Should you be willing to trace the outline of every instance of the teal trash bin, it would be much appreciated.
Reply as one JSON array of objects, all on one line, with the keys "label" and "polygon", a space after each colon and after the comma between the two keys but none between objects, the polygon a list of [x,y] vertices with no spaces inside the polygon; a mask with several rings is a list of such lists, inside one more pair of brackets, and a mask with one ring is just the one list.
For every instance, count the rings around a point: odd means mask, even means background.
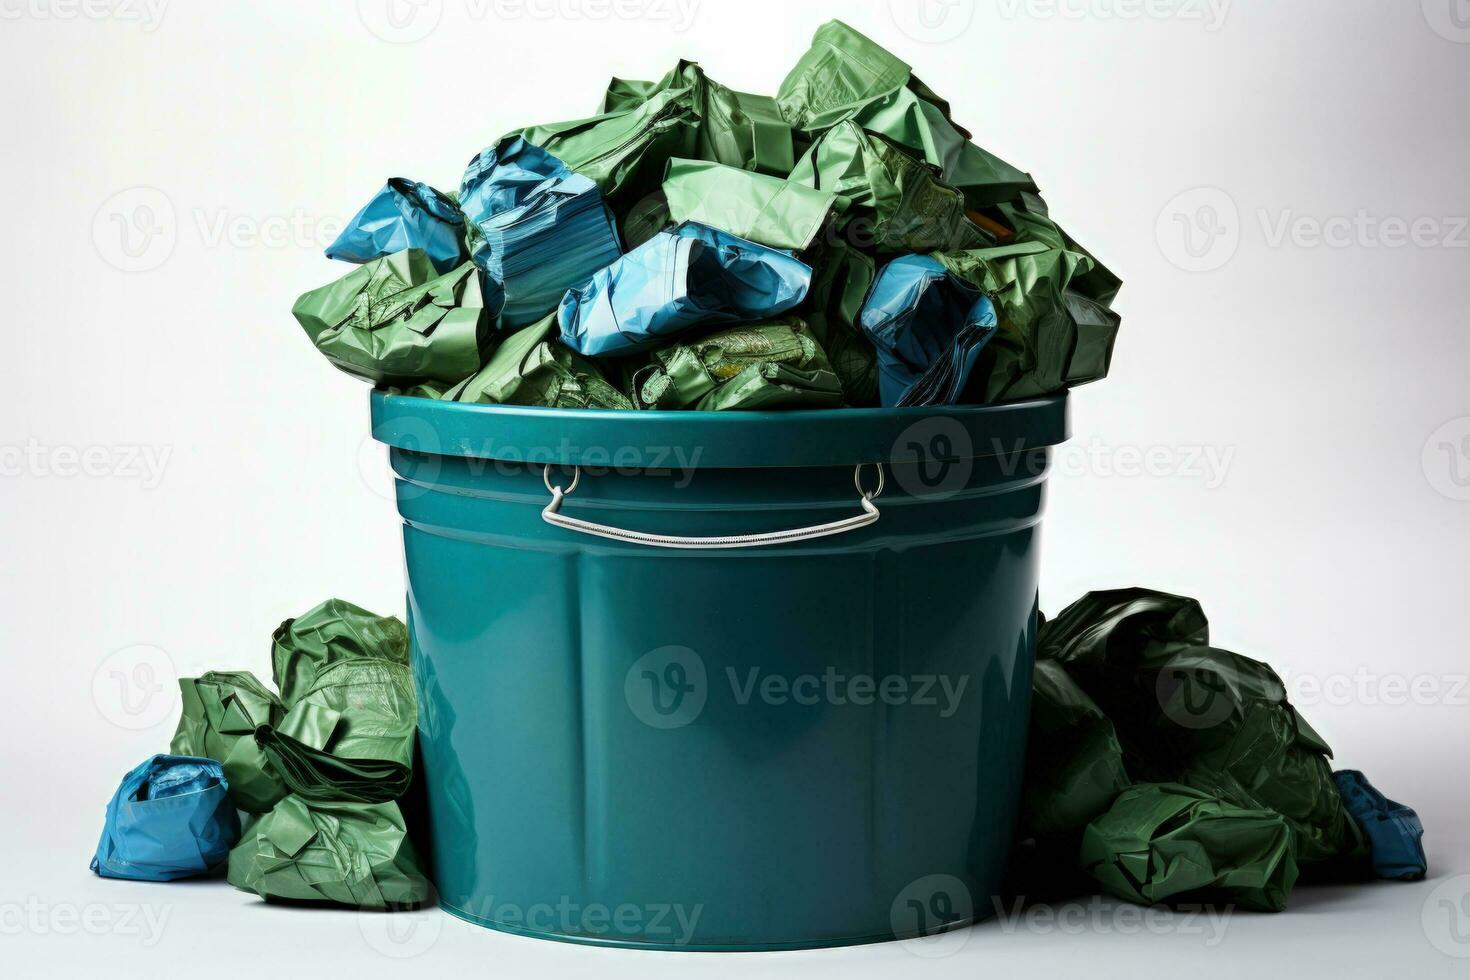
[{"label": "teal trash bin", "polygon": [[459,404],[373,393],[374,437],[388,444],[402,520],[430,856],[439,903],[454,915],[498,930],[560,940],[644,948],[728,950],[818,947],[930,935],[993,913],[1020,793],[1037,611],[1038,537],[1049,448],[1067,438],[1065,396],[998,406],[734,413],[584,411]]}]

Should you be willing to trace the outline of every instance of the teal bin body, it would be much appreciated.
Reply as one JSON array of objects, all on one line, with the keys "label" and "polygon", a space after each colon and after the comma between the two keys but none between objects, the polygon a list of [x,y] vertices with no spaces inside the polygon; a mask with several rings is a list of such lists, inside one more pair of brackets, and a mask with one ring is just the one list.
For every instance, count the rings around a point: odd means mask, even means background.
[{"label": "teal bin body", "polygon": [[[993,913],[1021,786],[1037,606],[1039,525],[1049,448],[1066,437],[1065,396],[1003,406],[773,413],[610,412],[467,405],[373,394],[374,436],[390,446],[405,553],[431,863],[440,905],[453,914],[495,929],[562,940],[649,948],[741,950],[827,946],[929,935]],[[830,533],[751,544],[739,536],[827,524]],[[678,535],[728,540],[677,543]]]}]

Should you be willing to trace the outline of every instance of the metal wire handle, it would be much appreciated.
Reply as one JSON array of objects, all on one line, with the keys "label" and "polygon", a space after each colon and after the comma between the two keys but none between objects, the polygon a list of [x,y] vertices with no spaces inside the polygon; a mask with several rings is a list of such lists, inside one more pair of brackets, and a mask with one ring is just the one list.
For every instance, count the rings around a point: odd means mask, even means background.
[{"label": "metal wire handle", "polygon": [[630,543],[673,549],[733,549],[799,542],[843,533],[873,524],[880,518],[880,512],[872,501],[882,493],[885,485],[883,465],[875,464],[878,476],[876,488],[870,491],[863,489],[861,481],[862,463],[855,468],[854,481],[863,513],[828,523],[775,531],[723,536],[688,536],[666,535],[625,529],[566,516],[560,513],[561,502],[577,488],[580,478],[580,468],[574,465],[572,482],[569,488],[551,484],[550,465],[543,467],[543,482],[553,497],[542,512],[542,517],[549,524],[581,533]]}]

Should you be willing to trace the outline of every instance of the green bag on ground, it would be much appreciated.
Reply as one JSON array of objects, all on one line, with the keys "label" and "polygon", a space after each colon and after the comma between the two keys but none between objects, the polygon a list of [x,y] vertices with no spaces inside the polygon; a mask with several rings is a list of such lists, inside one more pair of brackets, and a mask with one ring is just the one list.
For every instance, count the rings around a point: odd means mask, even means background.
[{"label": "green bag on ground", "polygon": [[1075,852],[1076,841],[1088,823],[1108,809],[1130,781],[1123,760],[1123,752],[1112,723],[1092,699],[1069,677],[1061,663],[1042,659],[1035,664],[1026,761],[1026,779],[1023,790],[1018,838],[1058,839],[1064,848]]},{"label": "green bag on ground", "polygon": [[1110,893],[1125,900],[1148,905],[1166,902],[1224,902],[1257,911],[1283,911],[1298,874],[1291,832],[1282,816],[1268,810],[1237,807],[1186,786],[1174,784],[1140,784],[1123,791],[1109,809],[1086,826],[1079,856],[1083,867]]},{"label": "green bag on ground", "polygon": [[1020,192],[1037,190],[1029,175],[969,142],[970,134],[952,121],[947,103],[911,74],[910,66],[841,21],[833,20],[817,29],[811,45],[782,82],[776,100],[786,118],[800,131],[815,133],[848,121],[900,144],[939,171],[944,181],[962,192],[969,207],[976,208],[1011,200]]},{"label": "green bag on ground", "polygon": [[765,323],[732,327],[656,350],[652,353],[653,364],[634,376],[633,388],[639,407],[659,409],[750,410],[809,407],[837,407],[842,402],[842,389],[820,346],[801,319],[787,318]]},{"label": "green bag on ground", "polygon": [[439,276],[425,252],[409,248],[365,263],[332,283],[301,295],[292,312],[315,346],[340,370],[377,384],[406,387],[428,381],[456,382],[477,370],[490,337],[478,271],[470,262]]},{"label": "green bag on ground", "polygon": [[323,670],[338,662],[365,658],[387,660],[407,665],[409,657],[407,627],[395,616],[379,616],[343,599],[329,599],[300,616],[285,620],[272,636],[272,663],[274,680],[284,702],[292,706],[311,688]]},{"label": "green bag on ground", "polygon": [[702,160],[671,159],[662,187],[673,221],[691,220],[729,232],[744,239],[778,249],[800,251],[810,246],[835,209],[837,196],[797,182]]},{"label": "green bag on ground", "polygon": [[1197,601],[1141,588],[1089,593],[1040,629],[1037,658],[1059,662],[1116,726],[1128,773],[1133,780],[1181,782],[1239,807],[1271,810],[1285,818],[1295,837],[1295,858],[1303,867],[1356,862],[1365,850],[1362,835],[1345,808],[1331,772],[1329,747],[1291,707],[1280,679],[1267,665],[1208,645],[1208,623]]},{"label": "green bag on ground", "polygon": [[973,222],[967,214],[965,201],[958,190],[940,181],[936,171],[884,137],[868,132],[852,121],[837,124],[819,137],[793,169],[790,181],[839,195],[844,203],[847,235],[856,244],[873,247],[882,252],[925,252],[933,250],[976,249],[995,244],[996,239]]},{"label": "green bag on ground", "polygon": [[428,899],[430,891],[397,803],[309,803],[294,794],[285,798],[268,814],[256,821],[229,855],[228,876],[230,883],[269,899],[331,902],[351,907],[377,909],[418,905]]},{"label": "green bag on ground", "polygon": [[258,726],[279,724],[286,711],[279,698],[248,671],[210,671],[197,678],[179,678],[183,711],[169,748],[170,754],[214,759],[222,764],[231,801],[237,808],[252,813],[264,813],[286,794],[286,787],[268,765],[253,738]]},{"label": "green bag on ground", "polygon": [[529,405],[565,408],[631,409],[632,402],[604,378],[598,365],[557,341],[557,314],[551,314],[542,320],[513,334],[505,340],[481,370],[444,393],[444,400],[474,403]]}]

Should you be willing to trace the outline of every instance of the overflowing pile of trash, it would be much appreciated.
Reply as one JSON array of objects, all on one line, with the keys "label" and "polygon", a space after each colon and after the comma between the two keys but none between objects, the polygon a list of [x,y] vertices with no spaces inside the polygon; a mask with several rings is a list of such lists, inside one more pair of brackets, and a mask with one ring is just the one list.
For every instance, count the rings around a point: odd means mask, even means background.
[{"label": "overflowing pile of trash", "polygon": [[410,395],[466,402],[586,408],[709,410],[916,406],[1000,402],[1054,392],[1105,376],[1120,320],[1110,308],[1121,282],[1052,220],[1031,176],[971,143],[943,99],[913,75],[907,64],[838,20],[821,27],[774,97],[732,91],[684,60],[659,81],[613,80],[592,118],[517,129],[473,157],[453,194],[404,177],[391,179],[359,212],[325,254],[361,267],[300,297],[292,311],[314,344],[339,368],[383,388]]}]

